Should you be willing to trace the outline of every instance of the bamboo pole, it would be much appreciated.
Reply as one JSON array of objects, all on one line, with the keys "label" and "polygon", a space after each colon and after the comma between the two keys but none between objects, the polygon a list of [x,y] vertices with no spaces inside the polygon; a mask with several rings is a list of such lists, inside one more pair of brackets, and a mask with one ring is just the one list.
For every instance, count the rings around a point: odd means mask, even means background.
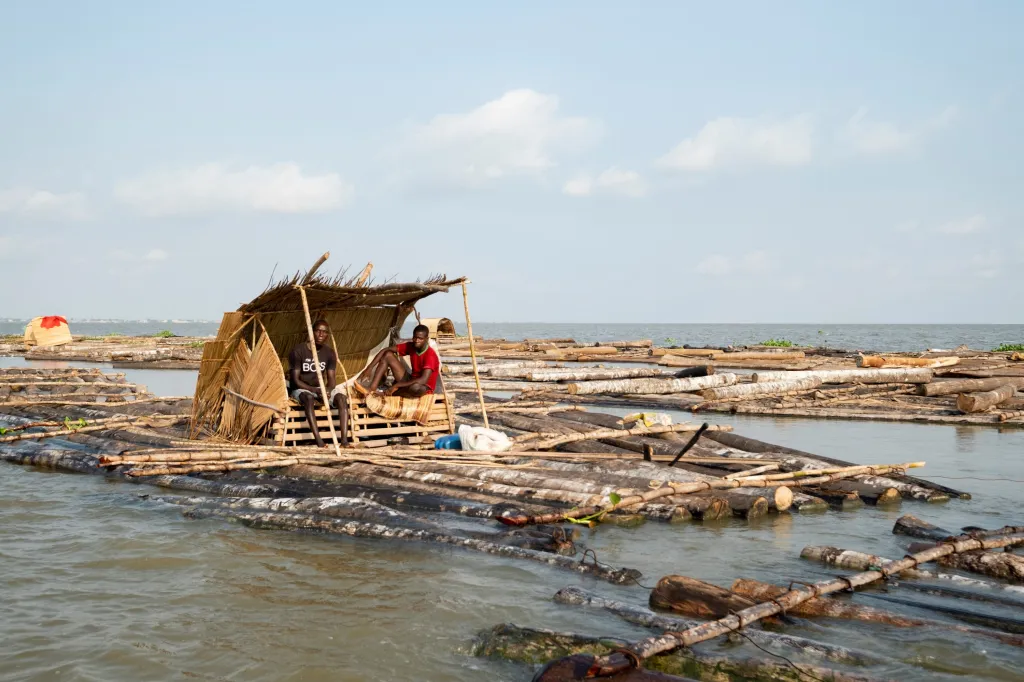
[{"label": "bamboo pole", "polygon": [[463,280],[461,284],[462,288],[465,315],[469,340],[469,346],[474,378],[476,385],[484,427],[489,429],[489,424],[483,392],[481,386],[476,354],[475,339],[472,329],[470,313],[468,303],[467,281]]},{"label": "bamboo pole", "polygon": [[746,608],[715,621],[704,623],[681,632],[669,632],[633,643],[628,648],[632,655],[628,657],[620,653],[597,657],[589,669],[600,670],[600,676],[610,675],[630,669],[636,662],[683,647],[688,647],[743,628],[767,617],[788,611],[800,604],[823,595],[867,585],[923,563],[930,562],[949,555],[981,549],[994,549],[1024,544],[1024,536],[1020,535],[989,540],[964,539],[945,542],[876,569],[791,590],[769,601]]},{"label": "bamboo pole", "polygon": [[315,369],[317,376],[323,402],[329,416],[328,423],[333,444],[337,455],[341,456],[340,446],[337,435],[330,412],[331,408],[327,391],[320,365],[315,341],[313,328],[305,288],[300,285],[296,285],[300,293],[307,329],[310,348],[314,361]]}]

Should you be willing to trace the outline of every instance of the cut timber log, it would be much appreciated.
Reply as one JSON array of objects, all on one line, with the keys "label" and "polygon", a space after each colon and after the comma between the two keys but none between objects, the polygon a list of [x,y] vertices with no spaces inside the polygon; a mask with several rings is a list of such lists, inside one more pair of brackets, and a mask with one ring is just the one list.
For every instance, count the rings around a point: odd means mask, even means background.
[{"label": "cut timber log", "polygon": [[718,349],[699,349],[677,348],[653,348],[650,354],[655,357],[671,356],[706,357],[713,357],[723,354],[723,351]]},{"label": "cut timber log", "polygon": [[898,504],[902,502],[902,496],[897,488],[883,485],[874,485],[855,479],[851,479],[822,485],[821,489],[828,491],[847,493],[851,492],[857,495],[865,502],[871,505],[887,505]]},{"label": "cut timber log", "polygon": [[821,385],[821,380],[813,377],[808,378],[780,381],[737,384],[723,387],[706,389],[700,393],[705,400],[718,400],[734,398],[754,398],[792,391],[811,390]]},{"label": "cut timber log", "polygon": [[715,619],[732,612],[739,611],[754,605],[754,601],[726,589],[684,576],[670,575],[661,578],[649,595],[649,606],[653,609],[668,611],[703,619]]},{"label": "cut timber log", "polygon": [[911,357],[898,357],[866,356],[862,355],[857,357],[856,361],[857,367],[870,368],[922,367],[927,368],[938,368],[952,366],[959,363],[960,358],[956,357],[917,358]]},{"label": "cut timber log", "polygon": [[[647,608],[604,598],[575,586],[562,588],[554,596],[554,601],[560,604],[602,609],[614,614],[628,622],[649,628],[664,631],[680,631],[696,626],[698,622],[659,614]],[[789,647],[809,657],[856,665],[865,665],[881,662],[877,658],[865,652],[855,651],[844,647],[777,632],[752,628],[744,633],[754,644],[779,648]]]},{"label": "cut timber log", "polygon": [[[808,546],[803,549],[800,556],[805,559],[817,561],[825,564],[856,571],[866,571],[887,566],[894,561],[888,558],[840,548],[825,546]],[[948,573],[938,573],[918,568],[906,568],[898,574],[905,578],[915,578],[931,580],[943,580],[960,584],[965,586],[987,589],[995,589],[1024,594],[1024,587],[1009,585]]]},{"label": "cut timber log", "polygon": [[793,380],[804,378],[816,378],[826,384],[861,383],[899,383],[924,384],[932,381],[933,375],[931,370],[922,368],[896,369],[849,369],[827,370],[777,371],[765,371],[757,372],[752,375],[752,381],[757,382]]},{"label": "cut timber log", "polygon": [[[937,561],[942,566],[970,572],[1006,581],[1015,584],[1024,584],[1024,557],[1008,552],[997,552],[971,551],[941,558]],[[913,543],[910,548],[911,552],[922,551],[930,547],[921,543]]]},{"label": "cut timber log", "polygon": [[605,393],[612,394],[665,394],[689,392],[734,384],[737,380],[736,374],[725,373],[708,376],[683,379],[626,379],[615,381],[599,381],[572,383],[568,385],[568,392],[573,395],[579,395]]},{"label": "cut timber log", "polygon": [[641,574],[634,569],[625,568],[617,569],[594,563],[582,563],[575,559],[557,554],[490,542],[485,540],[465,538],[430,531],[388,526],[384,524],[366,523],[301,514],[238,511],[227,509],[197,509],[185,513],[188,518],[222,518],[238,521],[248,526],[262,529],[305,530],[347,535],[355,537],[423,541],[459,547],[505,557],[530,560],[598,577],[616,584],[624,584],[634,582]]},{"label": "cut timber log", "polygon": [[687,378],[709,376],[715,373],[714,367],[711,365],[701,365],[699,366],[689,367],[681,369],[675,372],[673,376],[676,378]]},{"label": "cut timber log", "polygon": [[957,408],[965,414],[982,412],[990,409],[1013,398],[1016,394],[1016,388],[1011,385],[1005,385],[990,391],[974,393],[964,393],[957,396]]},{"label": "cut timber log", "polygon": [[907,514],[897,519],[892,530],[893,534],[901,535],[929,540],[935,542],[940,542],[951,537],[959,535],[959,533],[954,533],[927,522],[913,515]]},{"label": "cut timber log", "polygon": [[569,381],[585,381],[608,380],[657,377],[663,375],[663,371],[653,368],[598,368],[592,369],[586,368],[546,369],[525,370],[520,377],[530,381],[548,382]]},{"label": "cut timber log", "polygon": [[949,379],[937,380],[917,387],[917,394],[924,396],[938,396],[964,393],[989,391],[1007,385],[1011,385],[1018,389],[1024,389],[1024,378],[1018,377],[996,377],[981,379]]},{"label": "cut timber log", "polygon": [[623,349],[646,348],[650,348],[654,345],[652,339],[641,339],[639,340],[609,341],[595,343],[594,346],[603,346]]},{"label": "cut timber log", "polygon": [[744,360],[797,360],[806,358],[804,351],[782,351],[780,352],[726,352],[715,356],[715,361],[721,364],[727,364],[731,361]]}]

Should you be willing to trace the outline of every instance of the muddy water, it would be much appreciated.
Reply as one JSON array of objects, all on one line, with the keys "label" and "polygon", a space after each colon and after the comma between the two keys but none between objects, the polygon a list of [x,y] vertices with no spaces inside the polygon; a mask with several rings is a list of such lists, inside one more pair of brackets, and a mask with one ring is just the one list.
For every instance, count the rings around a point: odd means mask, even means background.
[{"label": "muddy water", "polygon": [[[547,567],[429,546],[254,530],[214,520],[186,521],[179,511],[138,497],[147,487],[79,475],[54,473],[0,463],[0,680],[305,680],[528,680],[532,673],[524,667],[468,657],[468,644],[476,632],[501,622],[594,634],[639,637],[647,633],[606,614],[553,604],[550,596],[562,586],[575,585],[627,601],[644,604],[647,592],[640,586],[617,587]],[[974,492],[975,499],[938,505],[903,504],[902,509],[865,508],[860,511],[774,517],[762,522],[669,526],[650,523],[634,530],[602,526],[584,537],[603,562],[640,568],[648,586],[667,573],[682,573],[727,585],[737,576],[776,581],[823,579],[829,571],[798,559],[800,548],[811,543],[837,545],[898,557],[906,545],[889,533],[894,519],[908,510],[944,526],[1020,524],[1024,489],[1024,430],[708,416],[709,420],[731,422],[741,434],[858,462],[929,461],[922,474]],[[927,627],[910,631],[876,625],[803,625],[795,632],[875,652],[892,661],[864,672],[900,680],[975,679],[1020,680],[1024,651]],[[190,394],[194,373],[152,372],[146,377],[129,374],[164,395]],[[985,610],[984,605],[961,602],[955,606]],[[919,600],[921,596],[900,591],[897,596]],[[883,605],[858,596],[860,604]]]}]

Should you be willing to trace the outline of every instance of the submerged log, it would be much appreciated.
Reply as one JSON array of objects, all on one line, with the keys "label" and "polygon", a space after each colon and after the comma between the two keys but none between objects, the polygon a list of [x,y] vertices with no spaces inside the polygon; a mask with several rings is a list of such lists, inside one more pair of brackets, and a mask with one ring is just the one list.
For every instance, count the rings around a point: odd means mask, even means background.
[{"label": "submerged log", "polygon": [[936,526],[913,515],[905,514],[896,521],[892,530],[893,534],[901,535],[939,542],[960,534],[951,532],[945,529]]},{"label": "submerged log", "polygon": [[[995,552],[976,551],[960,553],[951,557],[944,557],[937,562],[942,566],[984,575],[1017,584],[1024,584],[1024,557],[1008,552]],[[928,547],[920,543],[915,543],[910,546],[910,551],[920,551]]]},{"label": "submerged log", "polygon": [[[716,682],[748,682],[752,680],[775,680],[779,682],[810,682],[814,680],[828,680],[832,682],[870,682],[872,678],[802,663],[796,669],[786,663],[764,659],[726,656],[698,649],[670,654],[646,661],[644,668],[623,668],[620,672],[599,673],[596,678],[610,682],[654,682],[686,680],[712,680]],[[542,668],[533,678],[534,682],[565,682],[584,679],[594,662],[621,647],[621,639],[597,637],[527,628],[506,624],[478,634],[472,652],[477,656],[535,664],[554,658],[558,659]]]},{"label": "submerged log", "polygon": [[[906,599],[885,594],[863,593],[864,598],[882,601],[934,612],[947,616],[960,621],[1012,634],[1024,634],[1024,620],[999,616],[912,599]],[[1023,604],[1017,603],[1016,607],[1020,608]]]},{"label": "submerged log", "polygon": [[1004,385],[991,391],[972,393],[963,393],[957,396],[957,408],[964,413],[972,413],[983,412],[1012,399],[1016,394],[1015,386],[1010,385]]},{"label": "submerged log", "polygon": [[614,381],[600,381],[573,383],[568,385],[568,392],[572,395],[581,395],[605,393],[610,394],[665,394],[691,392],[715,387],[731,385],[737,382],[737,375],[730,373],[684,379],[658,379],[654,378],[642,379],[626,379]]},{"label": "submerged log", "polygon": [[430,531],[396,527],[373,523],[365,523],[300,514],[237,511],[228,509],[209,509],[197,508],[185,513],[190,518],[206,518],[211,517],[235,520],[253,528],[314,531],[358,537],[422,541],[454,546],[509,558],[525,559],[594,576],[616,584],[634,583],[641,575],[638,570],[626,568],[617,569],[593,562],[585,563],[560,555],[470,538],[466,538]]},{"label": "submerged log", "polygon": [[[629,622],[645,627],[665,631],[680,631],[696,626],[698,622],[655,613],[650,609],[604,598],[577,587],[564,587],[553,596],[556,603],[604,609]],[[868,653],[853,650],[840,646],[786,634],[751,627],[743,633],[755,644],[781,650],[791,648],[809,657],[829,660],[854,665],[865,665],[880,662]]]},{"label": "submerged log", "polygon": [[735,398],[753,398],[794,391],[815,389],[822,384],[821,380],[814,377],[800,379],[753,383],[739,384],[717,388],[711,388],[701,392],[702,397],[707,400],[721,400]]},{"label": "submerged log", "polygon": [[972,392],[980,392],[989,391],[1005,385],[1011,385],[1018,389],[1024,389],[1024,377],[996,377],[992,378],[976,379],[939,380],[919,386],[916,394],[923,396],[938,396]]},{"label": "submerged log", "polygon": [[659,609],[705,619],[716,619],[726,614],[745,609],[756,604],[751,599],[720,587],[681,575],[670,575],[661,578],[649,595],[649,606],[653,609]]},{"label": "submerged log", "polygon": [[782,381],[806,378],[818,378],[822,383],[829,384],[860,383],[870,384],[877,383],[901,383],[922,384],[932,382],[933,374],[931,370],[920,368],[908,368],[906,369],[849,369],[827,370],[779,371],[765,371],[757,372],[752,375],[752,381],[757,382]]}]

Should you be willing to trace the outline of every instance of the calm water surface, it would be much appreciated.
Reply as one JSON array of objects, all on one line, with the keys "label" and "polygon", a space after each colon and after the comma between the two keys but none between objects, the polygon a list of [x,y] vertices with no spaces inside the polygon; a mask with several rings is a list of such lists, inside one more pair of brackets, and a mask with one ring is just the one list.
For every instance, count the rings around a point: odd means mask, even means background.
[{"label": "calm water surface", "polygon": [[[632,603],[646,603],[646,591],[639,586],[618,587],[542,566],[423,545],[253,530],[216,520],[186,521],[177,509],[138,498],[151,488],[84,475],[60,474],[0,463],[0,680],[134,682],[140,680],[336,681],[341,680],[528,680],[533,673],[519,666],[468,657],[468,645],[476,632],[501,622],[593,634],[640,637],[648,634],[609,615],[553,604],[551,597],[561,586],[576,585]],[[943,526],[1022,524],[1019,511],[1024,498],[1024,430],[805,420],[709,415],[708,420],[732,423],[741,434],[856,462],[929,461],[922,475],[975,492],[975,499],[938,505],[903,504],[901,508],[776,517],[754,524],[734,522],[672,526],[650,523],[634,530],[603,526],[584,537],[603,562],[639,568],[648,586],[666,573],[682,573],[728,586],[738,576],[778,582],[825,579],[827,570],[797,558],[804,545],[828,543],[898,558],[906,546],[889,532],[898,515],[910,511]],[[928,628],[913,630],[845,624],[837,627],[807,626],[798,633],[873,651],[894,661],[864,672],[900,680],[983,679],[1019,680],[1024,660],[1021,650]],[[191,372],[127,372],[163,395],[190,395],[195,375]],[[986,606],[965,602],[955,605],[979,609]]]}]

